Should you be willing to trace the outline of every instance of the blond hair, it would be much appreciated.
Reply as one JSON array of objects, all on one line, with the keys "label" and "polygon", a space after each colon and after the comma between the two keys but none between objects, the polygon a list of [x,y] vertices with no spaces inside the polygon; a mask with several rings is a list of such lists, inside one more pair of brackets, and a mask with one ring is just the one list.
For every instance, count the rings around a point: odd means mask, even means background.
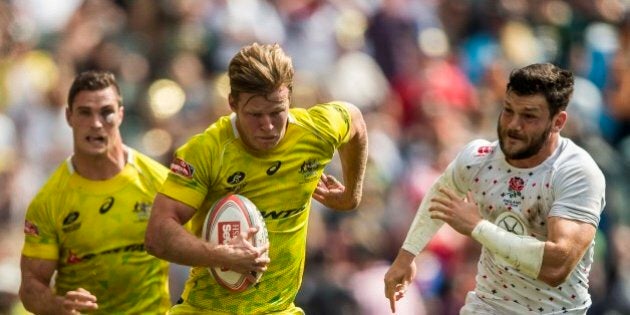
[{"label": "blond hair", "polygon": [[250,93],[266,96],[282,86],[286,86],[290,91],[292,90],[294,71],[291,58],[285,54],[281,47],[277,44],[269,45],[262,45],[257,43],[253,43],[240,49],[240,51],[231,59],[228,69],[228,73],[231,89],[230,93],[233,98],[238,98],[239,93]]}]

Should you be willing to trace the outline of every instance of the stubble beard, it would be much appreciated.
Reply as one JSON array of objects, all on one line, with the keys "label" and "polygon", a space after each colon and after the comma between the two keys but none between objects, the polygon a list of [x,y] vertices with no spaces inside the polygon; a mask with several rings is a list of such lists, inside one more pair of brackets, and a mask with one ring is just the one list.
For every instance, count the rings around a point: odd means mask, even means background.
[{"label": "stubble beard", "polygon": [[550,135],[552,127],[550,123],[541,134],[532,139],[526,147],[516,151],[509,152],[505,145],[504,140],[510,132],[509,130],[504,130],[501,126],[499,122],[497,125],[497,132],[499,139],[500,148],[507,159],[512,160],[521,160],[533,157],[535,155],[542,149],[549,140],[549,135]]}]

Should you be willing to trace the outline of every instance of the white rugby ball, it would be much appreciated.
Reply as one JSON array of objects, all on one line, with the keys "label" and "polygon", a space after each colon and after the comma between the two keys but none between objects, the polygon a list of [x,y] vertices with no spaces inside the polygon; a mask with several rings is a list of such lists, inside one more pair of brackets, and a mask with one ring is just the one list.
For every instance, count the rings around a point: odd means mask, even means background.
[{"label": "white rugby ball", "polygon": [[[212,244],[226,244],[232,239],[247,231],[251,227],[259,227],[257,233],[253,236],[251,241],[252,245],[257,247],[268,243],[268,235],[264,219],[255,205],[247,198],[241,195],[235,194],[230,194],[217,201],[210,209],[205,219],[202,232],[202,238]],[[234,292],[240,292],[259,281],[262,272],[252,273],[256,279],[256,282],[252,283],[247,279],[246,275],[227,269],[218,267],[210,267],[208,269],[218,283],[225,288]]]}]

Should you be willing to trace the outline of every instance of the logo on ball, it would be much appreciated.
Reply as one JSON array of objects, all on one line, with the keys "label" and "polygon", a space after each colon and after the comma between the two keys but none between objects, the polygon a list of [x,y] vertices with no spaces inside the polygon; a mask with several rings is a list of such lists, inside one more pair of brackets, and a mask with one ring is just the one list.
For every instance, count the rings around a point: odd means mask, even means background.
[{"label": "logo on ball", "polygon": [[223,244],[224,245],[228,244],[230,240],[237,237],[240,233],[240,221],[231,221],[229,222],[219,222],[217,231],[218,233],[218,240],[219,244]]}]

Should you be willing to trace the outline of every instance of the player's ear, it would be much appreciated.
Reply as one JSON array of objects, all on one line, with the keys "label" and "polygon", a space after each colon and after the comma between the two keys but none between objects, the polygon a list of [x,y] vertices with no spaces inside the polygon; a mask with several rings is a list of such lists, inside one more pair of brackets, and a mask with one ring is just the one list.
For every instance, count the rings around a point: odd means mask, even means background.
[{"label": "player's ear", "polygon": [[120,115],[119,119],[120,117],[119,121],[122,122],[124,117],[124,106],[121,105],[119,109],[119,117]]},{"label": "player's ear", "polygon": [[66,121],[71,128],[72,126],[71,122],[70,117],[72,113],[72,108],[71,110],[70,106],[66,106],[65,111],[65,115]]},{"label": "player's ear", "polygon": [[228,96],[228,102],[230,107],[232,111],[236,112],[237,108],[237,99],[231,92]]},{"label": "player's ear", "polygon": [[553,120],[553,125],[552,130],[555,132],[560,132],[564,127],[566,123],[568,116],[567,112],[563,110],[559,112]]}]

